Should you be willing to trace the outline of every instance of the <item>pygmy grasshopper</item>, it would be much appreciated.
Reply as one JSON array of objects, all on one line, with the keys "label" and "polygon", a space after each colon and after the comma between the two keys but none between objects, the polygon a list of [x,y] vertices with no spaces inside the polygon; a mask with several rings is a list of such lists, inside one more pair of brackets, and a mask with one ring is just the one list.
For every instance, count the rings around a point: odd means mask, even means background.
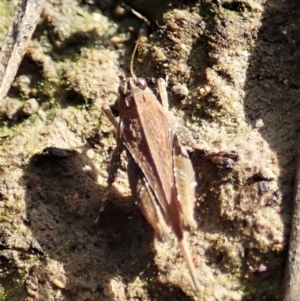
[{"label": "pygmy grasshopper", "polygon": [[[187,152],[183,144],[191,146],[187,129],[180,125],[167,107],[166,93],[164,93],[162,104],[148,87],[145,79],[135,77],[132,66],[137,45],[132,55],[131,66],[131,77],[123,81],[119,88],[120,97],[119,102],[119,112],[120,118],[118,123],[107,106],[103,106],[103,110],[114,126],[117,132],[116,137],[117,145],[112,156],[109,172],[107,189],[102,199],[100,211],[104,211],[104,205],[111,187],[115,179],[120,163],[120,156],[122,151],[126,151],[128,161],[127,170],[130,187],[134,198],[138,200],[141,210],[154,229],[158,239],[163,240],[169,235],[169,227],[173,231],[177,238],[194,284],[195,289],[199,291],[200,287],[196,274],[196,270],[190,253],[188,244],[184,236],[184,231],[189,231],[196,228],[196,222],[194,218],[195,188],[196,184],[193,168]],[[162,86],[165,82],[160,78],[159,82]]]}]

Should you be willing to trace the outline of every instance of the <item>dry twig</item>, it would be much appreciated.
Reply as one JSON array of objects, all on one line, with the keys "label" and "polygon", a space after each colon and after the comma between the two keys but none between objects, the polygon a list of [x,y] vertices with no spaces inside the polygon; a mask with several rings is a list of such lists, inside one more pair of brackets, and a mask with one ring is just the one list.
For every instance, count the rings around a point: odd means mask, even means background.
[{"label": "dry twig", "polygon": [[[285,280],[285,284],[284,301],[300,301],[300,156],[298,159],[297,171],[296,169],[294,200],[292,219],[290,238],[289,249],[286,270]],[[300,142],[298,142],[298,146],[300,146]]]},{"label": "dry twig", "polygon": [[6,95],[13,81],[24,54],[25,54],[27,47],[29,41],[35,28],[43,8],[45,0],[20,0],[16,8],[12,25],[9,29],[0,52],[0,103]]}]

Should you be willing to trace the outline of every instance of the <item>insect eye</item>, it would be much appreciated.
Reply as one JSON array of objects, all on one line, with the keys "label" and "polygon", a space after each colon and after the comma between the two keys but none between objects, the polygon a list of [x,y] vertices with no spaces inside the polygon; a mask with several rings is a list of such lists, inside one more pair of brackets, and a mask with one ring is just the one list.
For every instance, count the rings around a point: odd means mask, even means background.
[{"label": "insect eye", "polygon": [[124,96],[125,94],[126,96],[127,90],[127,83],[123,83],[125,84],[120,84],[118,90],[119,94]]},{"label": "insect eye", "polygon": [[135,83],[140,89],[145,90],[147,86],[147,83],[145,79],[143,78],[139,78],[137,79],[136,79]]}]

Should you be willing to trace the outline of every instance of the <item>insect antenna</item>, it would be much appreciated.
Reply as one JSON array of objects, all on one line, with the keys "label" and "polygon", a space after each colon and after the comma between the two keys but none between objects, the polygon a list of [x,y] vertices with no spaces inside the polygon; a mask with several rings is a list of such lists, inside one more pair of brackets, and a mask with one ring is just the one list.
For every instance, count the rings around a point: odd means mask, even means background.
[{"label": "insect antenna", "polygon": [[136,79],[136,77],[133,70],[133,66],[134,58],[138,48],[140,37],[139,37],[135,44],[135,46],[132,53],[130,63],[130,73],[132,77],[132,78]]},{"label": "insect antenna", "polygon": [[147,42],[147,37],[145,35],[144,30],[141,29],[139,33],[139,35],[134,47],[131,57],[130,64],[130,73],[132,78],[135,79],[136,79],[136,76],[134,72],[133,67],[134,59],[136,55],[136,53],[139,47],[144,47],[146,40]]}]

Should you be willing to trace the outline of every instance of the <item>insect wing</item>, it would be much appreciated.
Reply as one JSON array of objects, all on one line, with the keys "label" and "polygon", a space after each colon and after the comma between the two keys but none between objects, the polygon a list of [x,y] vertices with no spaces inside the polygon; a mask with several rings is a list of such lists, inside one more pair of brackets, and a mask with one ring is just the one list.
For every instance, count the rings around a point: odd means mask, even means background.
[{"label": "insect wing", "polygon": [[181,226],[180,218],[180,213],[177,207],[177,201],[175,183],[174,183],[172,150],[174,130],[168,112],[160,105],[155,96],[150,89],[147,88],[143,93],[135,93],[131,95],[132,99],[126,101],[132,104],[127,113],[122,115],[120,133],[128,150],[142,171],[156,198],[162,208],[167,224],[170,224],[174,232],[178,237],[182,237],[183,230]]},{"label": "insect wing", "polygon": [[159,240],[164,241],[167,237],[169,233],[170,229],[165,222],[161,207],[160,207],[154,194],[152,190],[142,172],[128,151],[127,150],[128,165],[127,167],[129,183],[134,198],[136,198],[139,202],[140,207],[144,215],[148,221],[154,229],[156,235]]}]

